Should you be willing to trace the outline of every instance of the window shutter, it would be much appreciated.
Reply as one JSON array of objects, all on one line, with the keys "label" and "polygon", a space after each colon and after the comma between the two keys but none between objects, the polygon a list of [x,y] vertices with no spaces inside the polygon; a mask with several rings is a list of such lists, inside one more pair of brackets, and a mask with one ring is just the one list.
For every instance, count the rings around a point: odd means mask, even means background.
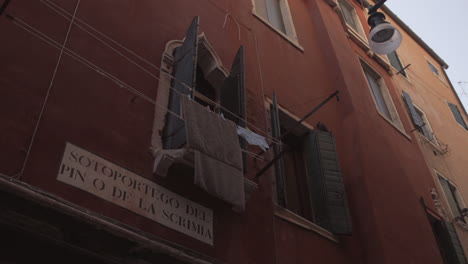
[{"label": "window shutter", "polygon": [[[220,110],[226,118],[234,122],[241,127],[246,127],[246,121],[245,123],[246,113],[245,73],[244,60],[244,47],[241,45],[232,63],[230,75],[226,79],[221,90],[220,101],[221,99],[221,106],[229,111],[229,112],[223,109]],[[243,138],[239,138],[240,142],[241,148],[245,150],[247,149],[247,143]],[[244,171],[246,171],[247,165],[247,157],[245,153],[243,153],[243,163]]]},{"label": "window shutter", "polygon": [[238,51],[232,65],[230,75],[227,77],[221,90],[221,106],[238,116],[237,117],[228,112],[223,109],[221,110],[224,116],[228,119],[234,122],[240,126],[245,127],[246,110],[245,101],[245,82],[244,55],[244,49],[242,45]]},{"label": "window shutter", "polygon": [[352,226],[344,186],[340,169],[334,136],[330,132],[312,131],[306,136],[304,152],[307,163],[307,172],[309,188],[309,194],[314,213],[315,222],[319,225],[335,234],[349,235],[352,231]]},{"label": "window shutter", "polygon": [[448,103],[449,106],[457,122],[463,127],[468,130],[468,128],[457,106],[451,103]]},{"label": "window shutter", "polygon": [[416,128],[421,128],[424,124],[423,120],[421,119],[414,106],[411,98],[404,90],[403,93],[403,97],[412,120]]},{"label": "window shutter", "polygon": [[439,176],[439,180],[443,188],[443,191],[448,202],[454,217],[458,217],[462,214],[460,214],[460,209],[458,203],[456,199],[455,194],[452,190],[451,184],[445,179]]},{"label": "window shutter", "polygon": [[[175,56],[175,62],[173,74],[175,78],[172,82],[172,89],[170,92],[168,107],[170,111],[179,115],[181,114],[180,107],[181,103],[180,98],[180,94],[187,95],[191,95],[192,93],[190,89],[185,86],[194,87],[196,75],[198,40],[199,17],[195,17],[192,22],[189,28],[182,46],[176,49]],[[163,143],[165,149],[176,149],[185,144],[186,138],[184,121],[170,113],[167,113],[166,118],[166,122],[163,134]]]},{"label": "window shutter", "polygon": [[[287,203],[286,198],[286,193],[284,179],[284,171],[283,162],[281,158],[275,163],[275,171],[276,181],[277,195],[278,205],[285,207]],[[271,111],[271,121],[272,133],[273,137],[278,141],[281,136],[280,123],[278,110],[277,103],[277,99],[275,94],[273,94],[273,100],[270,111]],[[281,144],[275,143],[273,147],[275,157],[281,153],[282,149]]]},{"label": "window shutter", "polygon": [[441,229],[444,242],[444,245],[442,245],[442,249],[444,253],[445,257],[450,264],[466,264],[468,263],[454,226],[452,223],[445,221],[443,222],[439,222],[443,225]]}]

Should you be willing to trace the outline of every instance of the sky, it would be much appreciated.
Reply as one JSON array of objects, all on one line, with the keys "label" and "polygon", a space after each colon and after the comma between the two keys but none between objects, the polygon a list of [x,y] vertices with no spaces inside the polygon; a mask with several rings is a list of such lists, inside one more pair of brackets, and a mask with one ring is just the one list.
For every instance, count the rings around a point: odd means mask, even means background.
[{"label": "sky", "polygon": [[466,109],[468,110],[468,12],[468,0],[453,0],[449,1],[439,0],[387,0],[386,5],[401,19],[449,65],[447,72],[451,81]]}]

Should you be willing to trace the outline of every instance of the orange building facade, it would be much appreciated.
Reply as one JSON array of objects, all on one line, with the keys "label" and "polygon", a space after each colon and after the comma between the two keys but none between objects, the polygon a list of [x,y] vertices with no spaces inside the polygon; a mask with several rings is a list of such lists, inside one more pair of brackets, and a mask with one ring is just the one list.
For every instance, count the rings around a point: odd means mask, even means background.
[{"label": "orange building facade", "polygon": [[383,9],[392,23],[401,29],[405,40],[395,56],[378,56],[368,47],[365,1],[329,0],[148,1],[41,0],[37,1],[2,1],[0,11],[0,31],[8,40],[0,43],[0,147],[0,206],[1,248],[6,249],[0,260],[26,264],[33,259],[46,258],[52,263],[315,263],[347,264],[356,263],[466,263],[465,254],[468,238],[465,234],[463,197],[468,189],[462,175],[467,163],[464,156],[468,118],[443,70],[445,63],[387,8]]},{"label": "orange building facade", "polygon": [[[416,126],[413,121],[415,128],[416,140],[419,144],[435,183],[435,188],[431,190],[433,197],[437,204],[439,216],[453,222],[466,255],[467,252],[467,231],[463,210],[466,206],[464,200],[467,189],[463,175],[468,167],[468,161],[463,154],[468,146],[466,121],[468,120],[466,112],[445,71],[449,66],[429,48],[420,48],[426,44],[410,36],[415,33],[411,32],[404,36],[405,40],[402,45],[397,51],[401,65],[411,65],[404,71],[406,75],[394,74],[394,80],[402,96],[403,103],[408,107],[408,103],[405,99],[403,92],[410,98],[417,114],[423,122],[421,126]],[[408,114],[412,120],[410,109]],[[394,66],[393,72],[398,72]]]}]

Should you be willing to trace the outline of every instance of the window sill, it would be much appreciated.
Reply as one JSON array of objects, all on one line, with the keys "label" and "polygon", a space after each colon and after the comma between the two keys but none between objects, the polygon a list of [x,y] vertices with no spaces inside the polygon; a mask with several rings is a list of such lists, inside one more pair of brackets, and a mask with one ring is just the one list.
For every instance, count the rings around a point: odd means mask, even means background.
[{"label": "window sill", "polygon": [[401,134],[405,137],[410,141],[412,141],[412,140],[411,136],[406,133],[403,128],[401,128],[396,124],[394,123],[396,122],[389,119],[377,109],[378,114],[386,121],[395,129]]},{"label": "window sill", "polygon": [[284,39],[294,46],[294,47],[302,52],[304,52],[304,48],[298,43],[297,39],[292,39],[292,38],[276,28],[263,18],[259,15],[257,15],[254,11],[252,14],[263,23],[266,25],[271,29],[278,34]]},{"label": "window sill", "polygon": [[340,243],[338,239],[335,235],[319,226],[286,209],[276,205],[274,211],[275,216],[296,225],[308,230],[316,233],[327,239],[332,241],[336,243]]}]

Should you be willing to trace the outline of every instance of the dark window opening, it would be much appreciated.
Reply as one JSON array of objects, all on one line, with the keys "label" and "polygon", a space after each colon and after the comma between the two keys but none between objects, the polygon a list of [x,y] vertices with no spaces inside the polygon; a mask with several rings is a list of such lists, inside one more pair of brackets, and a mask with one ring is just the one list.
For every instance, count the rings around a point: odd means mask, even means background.
[{"label": "dark window opening", "polygon": [[216,101],[216,97],[217,99],[215,87],[206,79],[204,74],[203,71],[199,65],[197,65],[196,87],[195,91],[194,96],[195,101],[204,106],[209,107],[211,111],[214,111],[216,107],[215,108],[215,103],[220,103]]},{"label": "dark window opening", "polygon": [[[314,221],[313,216],[312,207],[310,203],[307,179],[305,160],[303,150],[303,140],[301,137],[294,135],[289,135],[283,140],[284,146],[287,150],[283,156],[284,173],[285,179],[286,208],[291,211],[313,222]],[[282,133],[285,131],[285,127],[281,127]]]},{"label": "dark window opening", "polygon": [[272,126],[273,136],[277,138],[287,135],[281,139],[281,144],[274,145],[275,156],[283,153],[275,166],[276,185],[278,205],[306,219],[335,234],[351,235],[352,226],[348,208],[346,195],[340,169],[334,136],[329,132],[311,130],[302,125],[298,125],[297,121],[278,109],[276,103],[271,106]]}]

